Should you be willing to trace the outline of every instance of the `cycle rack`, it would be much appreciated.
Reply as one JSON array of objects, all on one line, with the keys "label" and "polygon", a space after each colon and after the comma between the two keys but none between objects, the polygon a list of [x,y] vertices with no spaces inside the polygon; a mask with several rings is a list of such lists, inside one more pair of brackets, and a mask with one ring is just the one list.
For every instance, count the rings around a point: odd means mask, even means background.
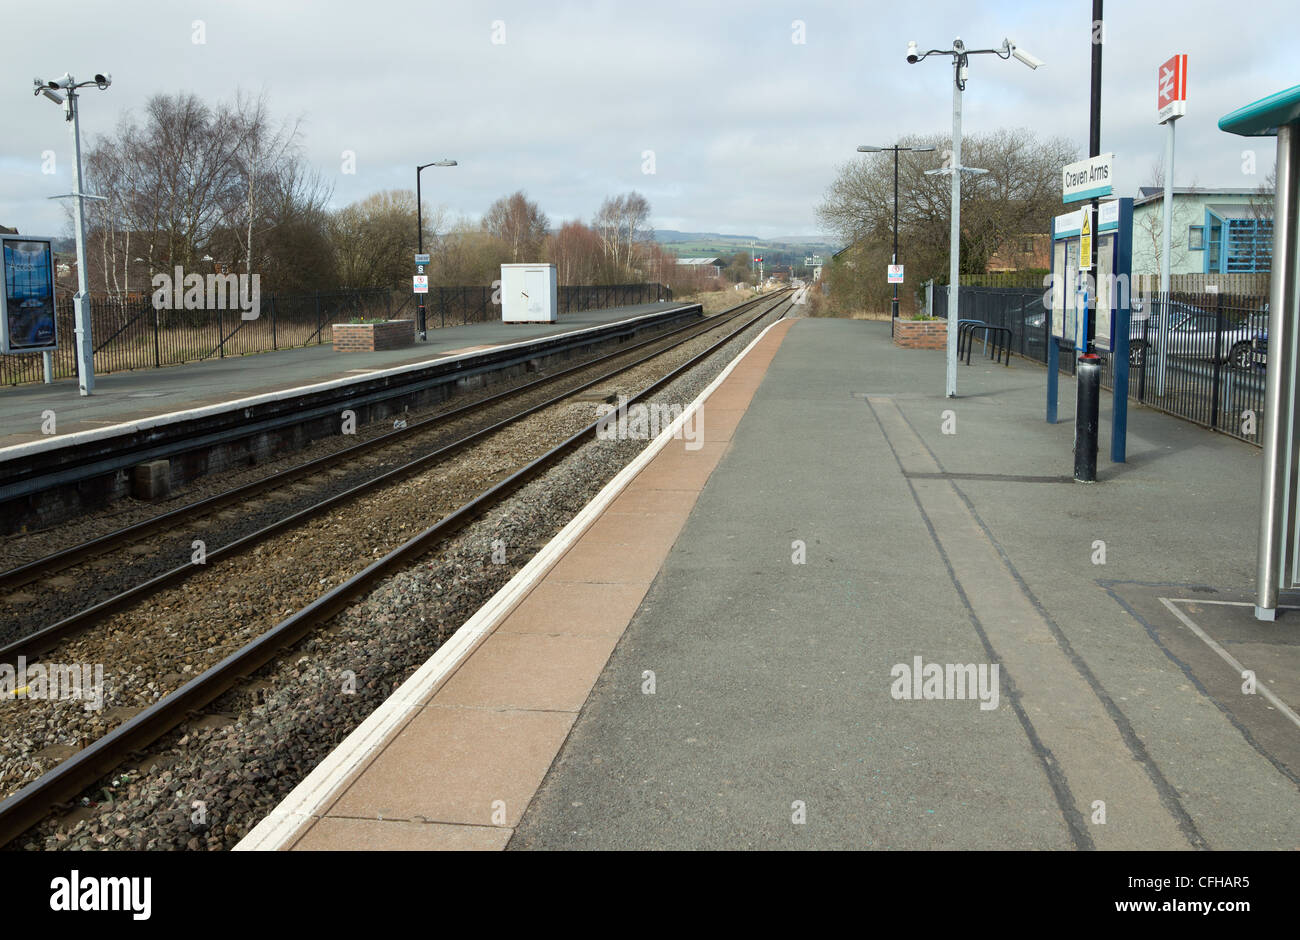
[{"label": "cycle rack", "polygon": [[[971,365],[974,333],[982,329],[985,348],[989,358],[1002,363],[1005,351],[1005,366],[1009,368],[1013,335],[1012,330],[1007,327],[990,325],[982,321],[972,320],[960,320],[958,327],[958,361],[962,356],[962,352],[964,347],[967,365]],[[990,346],[990,333],[992,333],[992,345]]]}]

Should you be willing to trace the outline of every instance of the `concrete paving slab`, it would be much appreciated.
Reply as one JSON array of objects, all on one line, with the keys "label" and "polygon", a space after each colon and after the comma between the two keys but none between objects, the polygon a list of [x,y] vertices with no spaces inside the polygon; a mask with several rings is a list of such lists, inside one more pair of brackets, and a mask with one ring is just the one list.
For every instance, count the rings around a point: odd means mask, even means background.
[{"label": "concrete paving slab", "polygon": [[391,820],[416,820],[480,826],[494,825],[493,814],[501,809],[501,826],[515,825],[573,722],[573,713],[506,709],[487,709],[426,705],[328,810],[327,816]]},{"label": "concrete paving slab", "polygon": [[615,637],[565,634],[550,635],[493,633],[437,693],[437,704],[484,708],[504,708],[578,712],[615,645]]},{"label": "concrete paving slab", "polygon": [[634,584],[599,584],[548,579],[532,591],[496,630],[501,634],[566,634],[612,636],[620,636],[644,596],[647,585]]},{"label": "concrete paving slab", "polygon": [[292,847],[296,851],[500,851],[508,840],[511,829],[487,826],[468,826],[388,820],[353,819],[328,817],[320,820]]}]

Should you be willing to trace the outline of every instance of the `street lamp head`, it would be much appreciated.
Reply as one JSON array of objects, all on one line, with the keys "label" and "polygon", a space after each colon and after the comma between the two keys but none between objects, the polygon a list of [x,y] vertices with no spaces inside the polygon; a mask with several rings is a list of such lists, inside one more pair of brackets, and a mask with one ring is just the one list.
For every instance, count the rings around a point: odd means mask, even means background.
[{"label": "street lamp head", "polygon": [[909,41],[907,47],[907,54],[906,56],[908,63],[913,64],[917,63],[921,58],[918,53],[917,41]]},{"label": "street lamp head", "polygon": [[457,166],[458,162],[454,160],[442,160],[434,163],[433,166],[444,167],[448,167]]},{"label": "street lamp head", "polygon": [[938,149],[932,146],[924,146],[922,147],[918,147],[908,148],[915,152],[932,152]]},{"label": "street lamp head", "polygon": [[856,148],[857,152],[870,153],[879,152],[884,148],[868,145],[861,145]]}]

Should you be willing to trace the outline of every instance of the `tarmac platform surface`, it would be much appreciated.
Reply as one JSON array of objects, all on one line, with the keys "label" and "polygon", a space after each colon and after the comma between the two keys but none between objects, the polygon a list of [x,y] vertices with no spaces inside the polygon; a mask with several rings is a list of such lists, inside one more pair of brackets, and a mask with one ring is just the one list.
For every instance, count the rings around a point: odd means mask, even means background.
[{"label": "tarmac platform surface", "polygon": [[[1130,410],[1128,464],[1108,463],[1109,392],[1105,397],[1098,485],[1072,482],[1072,422],[1043,423],[1045,370],[1033,364],[961,366],[957,399],[944,398],[943,353],[895,349],[884,324],[802,319],[790,329],[653,585],[621,639],[509,845],[513,848],[717,848],[1295,849],[1300,846],[1300,611],[1267,626],[1250,617],[1260,476],[1258,449],[1146,409]],[[900,698],[896,667],[923,664],[999,664],[1000,700],[987,711],[978,699]],[[1253,671],[1268,694],[1243,694],[1239,666]],[[1072,383],[1062,381],[1061,415],[1073,416]],[[644,693],[645,672],[654,672],[655,693]]]},{"label": "tarmac platform surface", "polygon": [[[1073,422],[1044,423],[1045,369],[1028,362],[960,366],[958,398],[945,398],[943,353],[893,347],[886,323],[802,318],[773,326],[701,396],[702,448],[663,438],[643,453],[330,756],[245,841],[240,848],[725,849],[1297,849],[1300,836],[1300,609],[1292,606],[1272,625],[1253,621],[1251,604],[1259,498],[1259,449],[1145,408],[1130,409],[1127,464],[1100,459],[1098,484],[1072,481]],[[1073,415],[1073,383],[1062,381],[1061,416]],[[1104,398],[1100,440],[1109,441],[1110,393]]]},{"label": "tarmac platform surface", "polygon": [[44,438],[41,432],[42,411],[55,409],[59,436],[343,378],[507,344],[554,336],[684,306],[671,301],[566,313],[555,324],[504,324],[496,321],[428,330],[426,340],[405,348],[385,351],[338,353],[328,344],[208,360],[167,367],[96,375],[93,396],[79,396],[76,377],[60,379],[50,385],[36,384],[0,388],[0,448]]}]

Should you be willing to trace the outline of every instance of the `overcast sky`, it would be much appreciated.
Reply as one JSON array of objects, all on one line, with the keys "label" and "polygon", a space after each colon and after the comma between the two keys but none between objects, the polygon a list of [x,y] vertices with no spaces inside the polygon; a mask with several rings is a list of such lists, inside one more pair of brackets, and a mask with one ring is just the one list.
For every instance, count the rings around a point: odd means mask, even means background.
[{"label": "overcast sky", "polygon": [[[211,101],[266,90],[276,116],[303,117],[305,155],[331,182],[337,207],[381,189],[414,186],[414,165],[449,156],[461,166],[424,171],[425,201],[476,218],[495,197],[522,188],[556,221],[590,217],[604,196],[636,188],[649,198],[655,228],[771,236],[816,234],[815,208],[840,163],[854,157],[858,143],[889,144],[902,134],[949,132],[951,125],[951,67],[946,56],[907,65],[906,42],[946,49],[957,35],[971,48],[993,48],[1007,35],[1048,64],[1038,71],[990,56],[972,57],[963,113],[967,134],[1013,126],[1087,145],[1091,3],[1086,0],[1024,2],[973,0],[722,2],[425,2],[333,0],[101,0],[45,5],[3,0],[5,38],[0,87],[0,222],[31,234],[65,234],[69,230],[53,194],[70,191],[70,136],[55,105],[31,94],[31,78],[111,72],[112,88],[82,92],[82,134],[92,140],[157,92],[191,91]],[[1175,53],[1189,54],[1189,114],[1178,123],[1176,185],[1255,187],[1273,165],[1274,140],[1231,137],[1217,130],[1217,119],[1242,104],[1300,82],[1293,48],[1300,21],[1295,0],[1259,0],[1234,6],[1220,2],[1128,0],[1107,5],[1101,149],[1114,152],[1123,195],[1149,182],[1152,164],[1163,152],[1165,130],[1154,123],[1156,66]],[[1242,150],[1258,150],[1257,175],[1244,175]],[[42,175],[42,152],[56,152],[58,174]],[[344,174],[344,151],[355,152],[355,174]],[[654,174],[644,173],[645,151],[653,151]]]}]

